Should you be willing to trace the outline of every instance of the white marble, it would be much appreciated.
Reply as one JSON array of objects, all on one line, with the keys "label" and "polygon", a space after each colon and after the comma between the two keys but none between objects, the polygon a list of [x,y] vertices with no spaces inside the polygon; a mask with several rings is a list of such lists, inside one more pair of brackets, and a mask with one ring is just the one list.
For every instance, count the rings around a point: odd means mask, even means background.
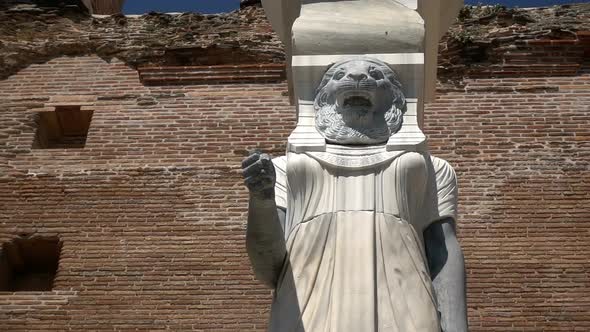
[{"label": "white marble", "polygon": [[[434,292],[430,279],[424,248],[423,231],[436,221],[448,217],[454,218],[456,213],[456,183],[454,173],[448,164],[424,154],[412,153],[388,153],[378,150],[352,148],[347,151],[299,154],[291,153],[287,156],[273,160],[277,174],[275,197],[276,205],[286,209],[287,215],[283,227],[288,253],[277,284],[271,313],[270,332],[294,331],[301,332],[325,331],[342,332],[441,332]],[[373,155],[372,161],[363,165],[346,163],[346,159],[359,161],[359,153]]]},{"label": "white marble", "polygon": [[426,78],[434,81],[428,61],[432,61],[433,45],[461,1],[391,0],[262,0],[268,15],[287,47],[292,91],[297,102],[298,124],[290,137],[286,157],[273,158],[257,151],[242,162],[243,174],[250,193],[246,246],[257,278],[275,289],[270,320],[269,332],[467,332],[464,261],[454,228],[457,208],[457,184],[454,171],[448,163],[429,155],[425,137],[421,130]]},{"label": "white marble", "polygon": [[424,22],[419,13],[393,1],[374,1],[369,5],[364,1],[343,1],[327,2],[323,1],[302,5],[300,16],[295,21],[292,26],[292,49],[293,55],[311,55],[365,53],[410,53],[423,52]]},{"label": "white marble", "polygon": [[[442,0],[438,1],[426,0],[358,0],[356,1],[344,1],[349,2],[363,3],[366,7],[377,6],[394,2],[417,11],[423,19],[425,32],[423,50],[426,60],[424,94],[426,103],[434,99],[438,50],[438,42],[455,20],[458,13],[463,4],[463,0]],[[293,55],[292,46],[292,28],[295,21],[302,13],[302,6],[321,2],[330,3],[341,1],[313,1],[291,0],[262,0],[266,13],[273,27],[285,45],[288,59]],[[362,11],[355,15],[369,22],[373,19]],[[364,53],[351,50],[355,54]],[[370,51],[372,53],[376,53],[375,49]],[[400,53],[398,50],[391,53]],[[330,16],[328,13],[323,16]],[[328,9],[327,13],[332,12]]]}]

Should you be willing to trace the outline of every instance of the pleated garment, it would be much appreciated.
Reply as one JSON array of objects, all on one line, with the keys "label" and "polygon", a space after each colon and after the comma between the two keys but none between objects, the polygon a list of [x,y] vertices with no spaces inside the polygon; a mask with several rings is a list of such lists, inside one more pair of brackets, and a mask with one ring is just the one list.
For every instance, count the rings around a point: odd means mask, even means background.
[{"label": "pleated garment", "polygon": [[422,236],[423,232],[433,221],[456,216],[456,182],[453,170],[446,162],[420,153],[403,153],[380,165],[353,169],[332,166],[307,154],[291,154],[274,160],[277,172],[276,203],[287,210],[287,222],[283,225],[288,253],[275,293],[271,313],[270,332],[441,332],[436,300],[429,274]]}]

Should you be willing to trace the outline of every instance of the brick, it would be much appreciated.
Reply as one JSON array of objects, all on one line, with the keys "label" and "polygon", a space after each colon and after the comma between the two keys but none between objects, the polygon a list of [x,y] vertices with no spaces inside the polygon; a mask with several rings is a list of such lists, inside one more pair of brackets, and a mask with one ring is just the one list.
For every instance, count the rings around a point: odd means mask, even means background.
[{"label": "brick", "polygon": [[[252,70],[274,76],[285,67],[279,54],[270,52],[259,61],[278,60],[277,64],[242,64],[174,66],[155,65],[141,69],[177,80],[189,72],[207,73],[199,84],[143,85],[136,71],[117,58],[108,63],[96,56],[58,57],[37,62],[0,82],[0,243],[5,243],[22,233],[57,236],[63,241],[62,256],[53,292],[0,293],[0,331],[265,331],[273,293],[255,281],[244,248],[247,196],[239,172],[241,159],[254,147],[278,156],[285,152],[287,138],[295,125],[295,112],[287,97],[288,86],[282,78],[266,81],[244,73]],[[426,106],[425,123],[432,153],[449,161],[458,173],[460,192],[459,237],[467,258],[469,315],[471,332],[590,331],[590,289],[588,283],[590,247],[590,168],[590,92],[590,74],[576,45],[547,44],[534,46],[513,40],[498,40],[490,50],[503,65],[465,63],[470,72],[457,67],[446,73],[444,62],[461,55],[462,48],[452,43],[442,52],[441,79],[437,101]],[[33,150],[36,112],[53,109],[51,103],[81,103],[95,111],[84,150]],[[515,65],[500,48],[515,45],[518,52],[531,54],[530,65]],[[224,82],[210,78],[221,74],[244,79]],[[248,10],[259,21],[260,9]],[[456,82],[444,81],[455,76],[462,78]],[[128,19],[134,30],[139,25]]]}]

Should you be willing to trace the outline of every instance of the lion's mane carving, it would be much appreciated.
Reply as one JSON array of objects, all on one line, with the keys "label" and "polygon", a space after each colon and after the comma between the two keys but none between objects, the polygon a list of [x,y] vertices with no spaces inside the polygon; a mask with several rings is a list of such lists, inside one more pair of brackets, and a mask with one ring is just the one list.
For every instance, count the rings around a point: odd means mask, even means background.
[{"label": "lion's mane carving", "polygon": [[325,74],[321,83],[317,90],[314,105],[316,113],[316,125],[319,132],[325,137],[328,142],[338,144],[365,145],[384,143],[388,141],[389,137],[399,131],[402,125],[406,104],[405,98],[401,90],[402,87],[395,72],[386,64],[378,60],[369,58],[359,58],[340,62],[331,66]]}]

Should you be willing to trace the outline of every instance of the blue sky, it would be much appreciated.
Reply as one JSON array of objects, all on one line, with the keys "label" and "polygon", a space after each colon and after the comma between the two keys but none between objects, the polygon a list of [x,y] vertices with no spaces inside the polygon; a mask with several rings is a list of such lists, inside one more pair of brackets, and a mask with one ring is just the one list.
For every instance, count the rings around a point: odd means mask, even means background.
[{"label": "blue sky", "polygon": [[[213,13],[226,12],[236,10],[239,6],[239,0],[126,0],[124,11],[125,14],[142,14],[150,11],[165,12],[189,12],[191,11],[205,13]],[[487,4],[500,4],[508,6],[528,7],[543,6],[548,6],[558,4],[563,4],[579,2],[590,2],[590,0],[580,0],[576,1],[568,0],[497,0],[493,1],[485,0],[466,0],[465,4],[476,4],[480,3]]]},{"label": "blue sky", "polygon": [[142,14],[150,11],[165,12],[190,12],[213,13],[226,12],[235,10],[239,8],[240,0],[126,0],[123,10],[124,14]]}]

